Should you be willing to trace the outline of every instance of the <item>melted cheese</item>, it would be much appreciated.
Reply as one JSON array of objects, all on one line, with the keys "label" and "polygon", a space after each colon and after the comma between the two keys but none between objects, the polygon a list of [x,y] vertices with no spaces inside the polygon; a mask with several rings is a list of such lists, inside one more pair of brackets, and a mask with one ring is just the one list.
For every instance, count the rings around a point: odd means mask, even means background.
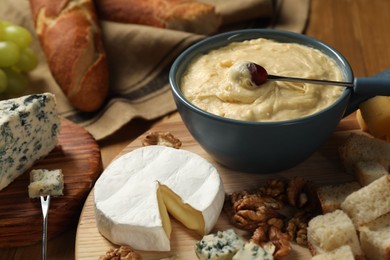
[{"label": "melted cheese", "polygon": [[257,63],[265,68],[269,74],[316,79],[323,79],[339,81],[343,79],[342,73],[336,62],[320,51],[306,46],[290,43],[282,43],[260,38],[241,42],[235,42],[195,58],[188,66],[181,79],[180,85],[185,97],[196,106],[213,114],[229,118],[248,121],[276,121],[294,119],[315,113],[327,107],[338,99],[344,89],[336,86],[320,86],[312,84],[277,81],[268,81],[260,86],[253,86],[250,74],[242,64],[249,62]]}]

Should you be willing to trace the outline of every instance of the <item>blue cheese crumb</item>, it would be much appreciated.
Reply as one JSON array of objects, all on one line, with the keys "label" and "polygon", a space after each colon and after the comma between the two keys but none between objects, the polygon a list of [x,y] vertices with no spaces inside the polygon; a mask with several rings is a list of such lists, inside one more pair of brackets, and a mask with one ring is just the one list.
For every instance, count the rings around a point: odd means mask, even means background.
[{"label": "blue cheese crumb", "polygon": [[244,247],[243,247],[234,255],[232,259],[235,260],[273,260],[274,258],[272,254],[263,248],[256,244],[252,242],[248,242],[250,243],[246,243]]},{"label": "blue cheese crumb", "polygon": [[63,195],[63,191],[64,185],[62,170],[59,169],[55,170],[38,169],[30,171],[30,185],[28,186],[29,198],[35,198],[48,195],[53,196],[59,196]]},{"label": "blue cheese crumb", "polygon": [[229,229],[225,231],[219,231],[215,234],[206,235],[201,240],[196,243],[195,247],[195,251],[198,258],[202,260],[211,259],[227,260],[231,259],[238,250],[243,247],[245,243],[243,239],[232,229]]}]

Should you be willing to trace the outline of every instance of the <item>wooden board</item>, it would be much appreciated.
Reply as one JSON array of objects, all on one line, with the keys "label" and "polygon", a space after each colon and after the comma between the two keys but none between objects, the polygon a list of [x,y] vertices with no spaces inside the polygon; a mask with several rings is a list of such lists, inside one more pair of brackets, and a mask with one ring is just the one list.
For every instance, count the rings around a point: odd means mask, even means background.
[{"label": "wooden board", "polygon": [[[100,150],[94,138],[83,128],[65,119],[61,121],[61,128],[58,144],[49,155],[35,163],[32,168],[39,169],[62,169],[64,176],[64,196],[51,198],[48,217],[48,237],[49,239],[76,225],[82,207],[89,192],[102,170],[102,166]],[[30,199],[28,195],[29,175],[30,170],[28,170],[8,186],[0,192],[0,247],[15,247],[31,245],[41,241],[42,237],[42,213],[39,199]]]},{"label": "wooden board", "polygon": [[[208,155],[191,136],[185,127],[178,115],[174,114],[172,117],[153,127],[150,131],[168,131],[181,140],[183,144],[181,149],[189,150],[202,156],[210,161],[216,166],[220,173],[227,193],[240,190],[256,188],[264,184],[264,181],[271,178],[291,178],[298,175],[303,176],[305,179],[312,180],[317,184],[322,184],[339,183],[353,180],[353,177],[344,172],[340,163],[337,151],[338,147],[351,132],[359,132],[357,123],[353,115],[343,120],[328,141],[314,154],[307,160],[294,168],[274,174],[251,174],[232,171],[223,167],[211,159]],[[101,236],[97,229],[94,215],[93,192],[91,192],[87,199],[81,214],[77,230],[76,239],[75,257],[80,260],[95,259],[102,255],[110,248],[117,247]],[[173,220],[173,230],[171,240],[171,252],[140,252],[144,259],[158,259],[175,256],[179,259],[197,259],[194,250],[195,243],[200,237]],[[293,250],[288,257],[283,259],[310,259],[311,255],[307,249],[293,244]],[[224,213],[222,213],[213,231],[222,230],[232,227]],[[144,134],[128,145],[118,156],[142,146],[141,142]]]}]

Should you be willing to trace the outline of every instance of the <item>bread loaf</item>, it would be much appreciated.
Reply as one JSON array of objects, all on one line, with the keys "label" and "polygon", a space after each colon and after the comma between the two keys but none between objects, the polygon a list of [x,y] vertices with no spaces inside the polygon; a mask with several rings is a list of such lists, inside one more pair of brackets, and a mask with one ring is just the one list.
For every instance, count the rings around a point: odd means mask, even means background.
[{"label": "bread loaf", "polygon": [[99,17],[105,20],[124,23],[131,23],[184,31],[195,33],[208,35],[216,32],[221,24],[221,17],[215,11],[215,7],[211,5],[192,0],[105,0],[96,0]]},{"label": "bread loaf", "polygon": [[59,1],[45,0],[30,0],[30,4],[37,34],[39,38],[48,63],[49,67],[54,78],[65,94],[72,105],[76,108],[82,111],[93,111],[99,108],[106,98],[108,91],[108,69],[106,56],[102,41],[93,3],[92,0],[63,0]]}]

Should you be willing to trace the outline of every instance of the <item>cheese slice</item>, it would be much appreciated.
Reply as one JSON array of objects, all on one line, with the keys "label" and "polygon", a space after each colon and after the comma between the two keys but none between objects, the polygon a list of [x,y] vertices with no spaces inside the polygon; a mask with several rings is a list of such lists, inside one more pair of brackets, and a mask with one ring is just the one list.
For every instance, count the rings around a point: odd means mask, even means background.
[{"label": "cheese slice", "polygon": [[222,181],[215,167],[205,159],[191,152],[162,146],[146,146],[123,155],[111,163],[98,179],[94,188],[94,198],[96,222],[100,233],[113,243],[130,246],[137,250],[158,251],[170,251],[170,236],[172,229],[170,221],[171,215],[188,228],[203,236],[211,231],[217,221],[223,206],[225,195]]},{"label": "cheese slice", "polygon": [[0,102],[0,190],[6,187],[15,179],[33,165],[35,161],[47,155],[57,145],[57,138],[60,128],[60,120],[57,113],[55,95],[48,93],[38,94],[25,96],[18,98],[5,100]]}]

